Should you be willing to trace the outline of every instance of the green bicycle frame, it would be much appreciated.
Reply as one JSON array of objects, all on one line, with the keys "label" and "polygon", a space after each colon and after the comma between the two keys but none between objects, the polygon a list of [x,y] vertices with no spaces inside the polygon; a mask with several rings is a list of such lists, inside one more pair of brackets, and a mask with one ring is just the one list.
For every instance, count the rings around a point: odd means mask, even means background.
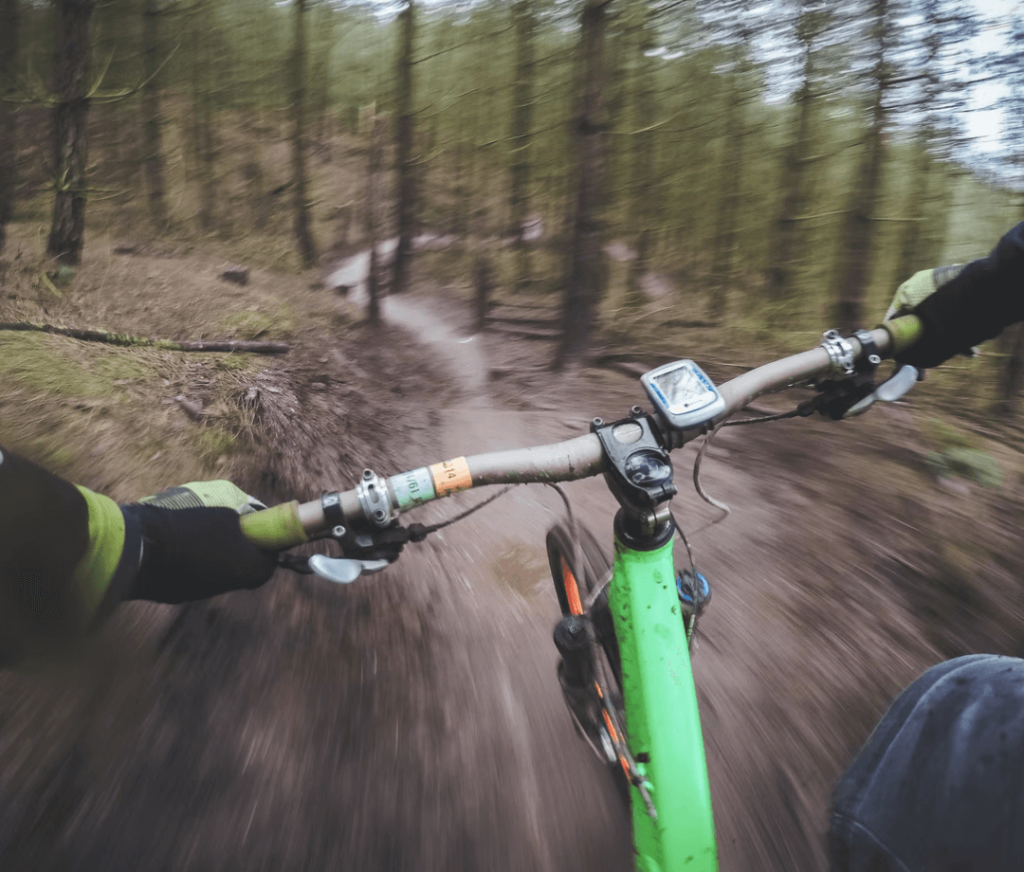
[{"label": "green bicycle frame", "polygon": [[616,539],[613,577],[609,589],[609,602],[619,646],[629,748],[650,784],[648,789],[658,817],[654,821],[635,786],[630,787],[636,870],[640,872],[713,872],[718,869],[717,854],[705,754],[689,652],[676,588],[671,541],[654,551],[644,552],[628,548]]}]

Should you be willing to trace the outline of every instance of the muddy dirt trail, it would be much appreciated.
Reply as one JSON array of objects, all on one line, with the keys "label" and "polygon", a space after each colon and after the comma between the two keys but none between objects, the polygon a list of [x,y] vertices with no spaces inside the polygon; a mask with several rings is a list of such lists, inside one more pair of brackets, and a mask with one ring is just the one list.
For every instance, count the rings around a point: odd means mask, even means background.
[{"label": "muddy dirt trail", "polygon": [[[55,711],[68,712],[66,733],[0,771],[0,856],[4,870],[415,870],[421,872],[630,869],[629,820],[605,771],[575,735],[557,685],[551,631],[559,611],[544,556],[544,533],[564,512],[553,490],[522,487],[420,545],[410,545],[395,567],[346,587],[283,573],[264,588],[182,608],[128,605],[73,674],[54,679],[47,707],[39,705],[38,679],[28,677],[9,702],[5,734],[53,728]],[[715,588],[695,660],[723,871],[821,870],[828,794],[836,775],[885,702],[935,654],[920,643],[891,644],[910,623],[905,604],[869,576],[857,530],[836,497],[834,460],[860,450],[857,437],[815,422],[800,421],[724,434],[708,455],[706,486],[735,508],[730,520],[693,537],[699,563]],[[461,317],[443,297],[387,299],[389,330],[376,335],[382,395],[401,410],[389,419],[377,405],[382,475],[467,453],[561,440],[585,432],[590,418],[623,415],[640,397],[636,382],[601,372],[554,377],[528,352],[460,331]],[[342,347],[323,347],[308,367],[284,361],[260,383],[263,420],[273,436],[258,494],[310,498],[329,486],[346,486],[371,457],[340,457],[332,439],[353,413],[339,402],[349,363]],[[579,519],[606,539],[615,506],[601,481],[570,485]],[[677,514],[692,531],[714,516],[686,487],[690,455],[677,462]],[[483,497],[472,493],[422,509],[418,520],[438,520]],[[401,371],[419,356],[432,362],[427,374]],[[432,370],[445,385],[422,386]],[[505,372],[498,385],[490,376],[495,363]]]}]

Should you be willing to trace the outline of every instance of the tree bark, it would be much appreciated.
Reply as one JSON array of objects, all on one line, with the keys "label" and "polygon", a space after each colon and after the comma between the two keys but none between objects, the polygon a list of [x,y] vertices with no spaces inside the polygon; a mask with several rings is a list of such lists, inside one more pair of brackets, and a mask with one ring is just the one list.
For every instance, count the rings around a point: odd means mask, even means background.
[{"label": "tree bark", "polygon": [[490,299],[493,292],[493,273],[489,262],[484,254],[480,254],[476,260],[474,276],[476,311],[476,331],[481,332],[485,329],[490,303]]},{"label": "tree bark", "polygon": [[712,271],[713,280],[712,295],[709,311],[713,320],[720,321],[726,316],[728,294],[735,280],[734,271],[737,234],[737,218],[739,207],[743,161],[742,153],[745,135],[744,86],[742,74],[745,68],[744,52],[747,44],[745,39],[743,44],[734,49],[734,65],[725,113],[725,135],[720,174],[723,186],[717,212]]},{"label": "tree bark", "polygon": [[585,0],[582,15],[579,48],[582,75],[580,112],[576,124],[577,167],[575,205],[572,219],[562,320],[562,339],[554,367],[561,369],[582,359],[589,346],[595,313],[604,285],[601,208],[604,202],[604,184],[606,153],[607,113],[605,102],[605,66],[604,61],[606,13],[611,0]]},{"label": "tree bark", "polygon": [[470,186],[467,180],[469,173],[469,148],[464,142],[458,142],[455,147],[454,162],[455,160],[453,194],[453,208],[450,224],[451,233],[461,239],[466,235],[468,227],[468,218],[472,203]]},{"label": "tree bark", "polygon": [[86,200],[87,146],[89,44],[89,28],[95,0],[56,0],[54,11],[55,30],[54,53],[54,92],[56,103],[53,113],[54,178],[56,190],[51,228],[46,252],[61,264],[76,265],[80,263],[84,240]]},{"label": "tree bark", "polygon": [[907,216],[911,219],[908,223],[902,239],[896,274],[897,283],[901,282],[918,270],[935,265],[923,262],[922,255],[925,245],[923,230],[925,206],[929,196],[930,179],[933,162],[928,145],[929,136],[926,132],[916,137],[915,144],[917,152],[910,194],[905,208]]},{"label": "tree bark", "polygon": [[306,47],[305,22],[306,0],[295,0],[294,38],[292,64],[292,100],[293,122],[292,155],[294,201],[294,232],[304,267],[309,268],[316,264],[316,249],[311,230],[308,200],[308,181],[304,149],[306,85]]},{"label": "tree bark", "polygon": [[143,123],[143,167],[148,190],[147,194],[150,221],[161,230],[167,226],[167,212],[165,194],[164,169],[162,154],[162,137],[161,98],[157,78],[160,65],[160,17],[159,0],[144,0],[142,15],[142,56],[144,81],[141,104]]},{"label": "tree bark", "polygon": [[792,139],[786,150],[782,184],[783,198],[778,218],[775,224],[770,266],[767,272],[767,297],[775,303],[792,297],[794,275],[801,239],[798,218],[803,214],[807,197],[805,173],[810,151],[810,134],[815,98],[813,82],[814,39],[819,31],[821,23],[821,14],[814,9],[812,0],[803,0],[797,27],[802,54],[802,67],[801,84],[796,93],[796,116]]},{"label": "tree bark", "polygon": [[[17,162],[17,131],[14,105],[0,101],[0,254],[3,250],[6,239],[6,228],[13,216]],[[13,90],[13,81],[16,69],[20,23],[20,0],[0,0],[0,97],[5,92]]]},{"label": "tree bark", "polygon": [[871,221],[879,198],[883,145],[882,134],[886,119],[885,101],[889,87],[889,75],[885,58],[891,21],[888,12],[888,0],[874,0],[871,9],[876,42],[875,61],[872,78],[874,84],[869,125],[865,138],[863,155],[856,175],[842,227],[843,244],[837,276],[839,295],[836,313],[837,326],[843,330],[851,330],[861,326],[863,304],[874,256],[874,235]]},{"label": "tree bark", "polygon": [[394,258],[391,287],[391,293],[400,293],[406,290],[415,228],[416,189],[415,180],[415,169],[412,163],[413,132],[413,82],[412,73],[415,30],[415,6],[413,0],[407,0],[405,7],[399,16],[400,28],[400,45],[397,62],[397,111],[395,168],[397,183],[397,212],[396,219],[398,239]]},{"label": "tree bark", "polygon": [[375,117],[372,123],[367,150],[368,154],[366,192],[366,204],[364,214],[365,232],[370,249],[369,271],[367,280],[368,302],[368,318],[371,324],[377,326],[380,322],[380,266],[377,248],[378,236],[377,206],[380,196],[380,183],[379,176],[384,144],[385,122],[381,117]]},{"label": "tree bark", "polygon": [[213,77],[211,72],[212,60],[212,50],[209,36],[214,24],[211,0],[196,0],[190,13],[191,25],[190,36],[192,56],[189,68],[192,110],[190,130],[192,155],[194,159],[199,193],[199,208],[198,215],[200,228],[206,232],[216,230],[218,224],[217,209],[219,190],[216,161],[217,157],[217,145],[212,116],[212,105]]},{"label": "tree bark", "polygon": [[[200,207],[199,216],[201,229],[209,232],[218,228],[218,191],[216,159],[217,155],[217,142],[213,124],[211,99],[207,83],[200,81],[194,99],[194,132],[200,190]],[[205,65],[209,60],[208,56],[197,72],[205,72]]]},{"label": "tree bark", "polygon": [[511,141],[512,149],[510,184],[510,210],[517,264],[518,286],[522,289],[529,285],[531,272],[529,248],[524,237],[525,225],[529,215],[530,197],[531,155],[530,151],[533,120],[534,33],[536,25],[530,0],[519,0],[511,6],[515,30],[515,78],[512,95]]},{"label": "tree bark", "polygon": [[638,30],[637,43],[632,47],[633,63],[631,87],[633,94],[633,128],[630,145],[631,177],[629,210],[630,216],[628,231],[632,234],[635,257],[627,270],[627,305],[642,305],[641,281],[650,269],[656,234],[662,223],[659,219],[659,205],[663,199],[654,193],[655,175],[656,137],[655,125],[656,107],[654,65],[646,53],[655,47],[655,37],[650,18],[652,11],[649,0],[637,0],[634,5]]},{"label": "tree bark", "polygon": [[927,110],[927,114],[915,140],[917,152],[911,190],[905,212],[912,220],[908,223],[902,239],[896,277],[900,283],[916,270],[934,266],[923,259],[930,246],[926,235],[925,218],[931,193],[934,159],[931,149],[939,123],[939,113],[936,107],[941,99],[937,66],[943,42],[939,8],[935,0],[925,3],[925,24],[927,31],[923,41],[925,47],[923,96],[922,104]]}]

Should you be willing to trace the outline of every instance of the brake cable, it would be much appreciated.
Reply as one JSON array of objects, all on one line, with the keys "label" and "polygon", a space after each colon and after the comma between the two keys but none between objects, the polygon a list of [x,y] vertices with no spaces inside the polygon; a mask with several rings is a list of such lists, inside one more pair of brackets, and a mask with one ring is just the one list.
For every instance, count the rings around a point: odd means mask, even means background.
[{"label": "brake cable", "polygon": [[[698,451],[693,468],[693,482],[698,495],[710,505],[720,510],[723,514],[693,531],[694,534],[701,532],[725,520],[731,513],[731,507],[708,494],[701,483],[700,474],[703,460],[712,441],[722,427],[761,423],[808,416],[804,403],[792,411],[756,417],[722,421],[705,437]],[[687,549],[692,569],[694,563],[690,545],[681,528],[677,527]]]}]

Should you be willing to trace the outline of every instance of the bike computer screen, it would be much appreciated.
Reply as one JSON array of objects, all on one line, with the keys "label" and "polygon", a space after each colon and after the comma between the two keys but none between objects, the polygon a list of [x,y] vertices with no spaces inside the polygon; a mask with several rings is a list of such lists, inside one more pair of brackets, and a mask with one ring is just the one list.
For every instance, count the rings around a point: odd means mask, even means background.
[{"label": "bike computer screen", "polygon": [[643,375],[641,380],[648,395],[665,421],[675,429],[685,429],[698,426],[723,413],[726,408],[725,401],[713,383],[694,361],[686,359],[664,365]]}]

